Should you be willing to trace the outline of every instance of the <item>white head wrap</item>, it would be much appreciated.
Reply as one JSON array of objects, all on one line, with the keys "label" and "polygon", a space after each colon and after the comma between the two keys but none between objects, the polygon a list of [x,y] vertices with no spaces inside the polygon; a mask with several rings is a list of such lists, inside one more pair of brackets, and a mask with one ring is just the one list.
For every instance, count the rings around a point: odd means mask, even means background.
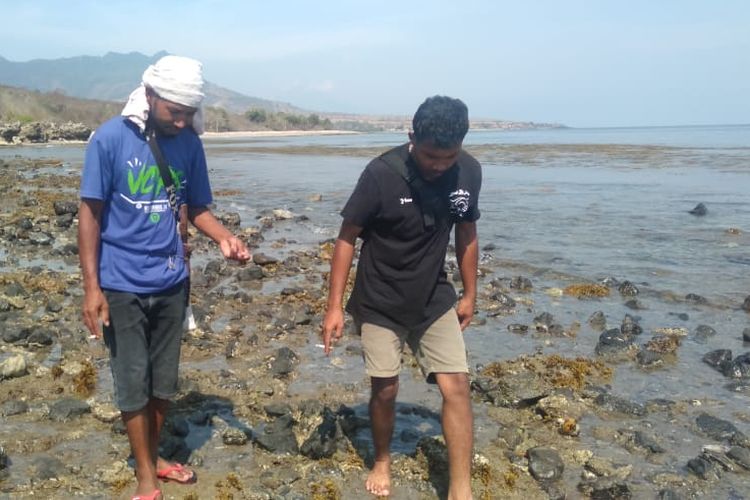
[{"label": "white head wrap", "polygon": [[144,131],[149,109],[146,97],[146,86],[152,88],[158,96],[166,100],[198,109],[193,119],[193,128],[197,134],[203,134],[204,128],[201,103],[204,97],[203,89],[202,64],[197,60],[179,56],[169,55],[161,58],[154,65],[150,65],[143,73],[141,86],[132,92],[126,105],[121,114],[128,117]]}]

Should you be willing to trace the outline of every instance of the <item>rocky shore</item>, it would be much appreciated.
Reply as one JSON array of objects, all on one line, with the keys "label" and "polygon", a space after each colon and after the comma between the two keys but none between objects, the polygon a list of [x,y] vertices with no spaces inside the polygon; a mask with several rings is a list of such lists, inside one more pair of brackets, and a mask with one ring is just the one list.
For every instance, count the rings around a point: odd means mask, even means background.
[{"label": "rocky shore", "polygon": [[[535,352],[474,367],[471,373],[477,432],[472,479],[476,499],[750,498],[750,413],[743,412],[730,421],[712,414],[725,397],[749,398],[750,355],[707,347],[704,362],[716,368],[716,400],[662,397],[637,402],[612,390],[617,365],[631,365],[654,377],[677,359],[684,339],[709,341],[716,332],[707,324],[690,331],[684,328],[643,328],[636,313],[642,305],[637,284],[611,279],[567,286],[558,293],[582,301],[623,301],[634,314],[614,319],[597,310],[584,325],[561,325],[549,311],[536,309],[541,297],[553,292],[537,287],[534,276],[497,277],[499,262],[491,258],[493,248],[484,247],[476,325],[495,321],[504,327],[499,342],[512,342],[516,336],[533,335],[550,342],[575,338],[581,328],[597,331],[598,341],[587,358]],[[249,222],[224,207],[219,193],[216,213],[255,250],[253,262],[242,266],[224,261],[208,239],[193,233],[192,300],[199,328],[185,334],[179,395],[164,430],[162,455],[188,463],[198,471],[196,485],[164,484],[165,498],[338,499],[363,497],[362,485],[372,456],[366,407],[368,384],[362,373],[344,368],[356,366],[361,352],[352,337],[327,360],[318,346],[332,240],[298,250],[289,239],[273,236],[273,229],[286,226],[299,232],[306,217],[286,210],[269,210]],[[128,443],[112,398],[105,348],[86,333],[80,320],[81,287],[76,243],[78,168],[59,161],[15,158],[0,163],[0,325],[0,494],[15,498],[128,498],[135,484]],[[412,358],[404,357],[404,385],[397,418],[412,425],[397,427],[393,480],[396,499],[444,498],[447,478],[447,456],[439,431],[439,399],[420,383]],[[732,312],[747,323],[750,313],[750,296]],[[533,312],[534,322],[518,321],[519,311]],[[701,306],[701,296],[685,293],[685,301]]]},{"label": "rocky shore", "polygon": [[81,123],[70,122],[62,123],[58,123],[45,121],[19,122],[21,121],[0,123],[0,146],[4,143],[13,145],[26,144],[34,144],[52,142],[76,142],[87,141],[93,130],[89,127]]}]

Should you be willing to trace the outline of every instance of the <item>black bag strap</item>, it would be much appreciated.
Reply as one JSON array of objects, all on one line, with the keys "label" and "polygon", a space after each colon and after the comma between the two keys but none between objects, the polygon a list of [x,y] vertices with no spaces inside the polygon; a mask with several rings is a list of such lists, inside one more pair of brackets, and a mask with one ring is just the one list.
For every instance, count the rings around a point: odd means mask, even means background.
[{"label": "black bag strap", "polygon": [[[439,193],[432,187],[428,185],[419,173],[414,165],[408,164],[400,155],[401,148],[395,148],[381,155],[380,159],[405,180],[409,186],[414,196],[417,197],[422,213],[424,225],[426,229],[432,229],[435,225],[436,220],[443,211],[441,205],[447,206],[447,200],[443,200]],[[456,175],[452,172],[445,175]]]},{"label": "black bag strap", "polygon": [[149,145],[157,163],[165,189],[171,209],[176,220],[179,221],[179,216],[177,204],[177,189],[171,174],[167,163],[157,143],[156,138],[155,130],[151,129],[147,136]]}]

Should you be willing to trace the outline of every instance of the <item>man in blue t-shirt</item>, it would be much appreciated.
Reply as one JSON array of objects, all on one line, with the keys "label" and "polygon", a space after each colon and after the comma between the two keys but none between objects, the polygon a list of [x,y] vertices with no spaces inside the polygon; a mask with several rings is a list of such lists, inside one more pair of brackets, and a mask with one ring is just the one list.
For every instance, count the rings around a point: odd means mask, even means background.
[{"label": "man in blue t-shirt", "polygon": [[202,132],[201,106],[203,81],[201,64],[193,59],[167,55],[143,72],[142,85],[132,93],[122,115],[109,120],[96,130],[87,146],[81,182],[79,221],[79,249],[84,288],[83,319],[92,336],[103,337],[110,353],[116,403],[122,414],[133,454],[138,484],[134,499],[161,499],[158,480],[192,483],[196,478],[194,471],[158,456],[159,435],[170,400],[176,393],[180,347],[186,308],[184,284],[188,273],[184,257],[183,243],[178,231],[177,210],[173,210],[161,172],[148,141],[152,135],[166,163],[176,192],[175,207],[186,205],[188,218],[194,226],[218,243],[224,257],[244,262],[251,258],[247,247],[218,221],[208,208],[212,201],[204,150],[198,134]]}]

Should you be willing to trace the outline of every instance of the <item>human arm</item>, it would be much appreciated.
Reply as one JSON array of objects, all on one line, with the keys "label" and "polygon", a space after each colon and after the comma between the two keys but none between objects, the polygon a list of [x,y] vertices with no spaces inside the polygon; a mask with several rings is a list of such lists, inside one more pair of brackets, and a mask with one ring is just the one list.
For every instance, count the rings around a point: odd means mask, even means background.
[{"label": "human arm", "polygon": [[347,281],[353,260],[356,239],[362,231],[361,227],[345,221],[342,225],[337,239],[335,243],[330,274],[327,307],[323,323],[323,331],[324,351],[327,356],[331,351],[331,343],[336,341],[342,337],[344,324],[343,299]]},{"label": "human arm", "polygon": [[456,309],[462,330],[466,328],[470,323],[473,317],[476,299],[477,287],[478,249],[478,240],[475,222],[461,222],[456,224],[455,229],[455,239],[456,255],[463,286],[463,293],[457,304]]},{"label": "human arm", "polygon": [[99,323],[109,326],[109,309],[107,301],[100,287],[98,272],[99,249],[101,238],[101,217],[104,203],[100,200],[83,198],[79,210],[79,224],[78,235],[79,257],[83,280],[84,294],[82,309],[82,314],[84,322],[89,331],[97,338],[101,338],[102,334]]},{"label": "human arm", "polygon": [[191,223],[198,229],[218,244],[224,257],[242,262],[249,260],[252,255],[244,243],[221,224],[207,207],[198,207],[188,206],[188,217]]}]

